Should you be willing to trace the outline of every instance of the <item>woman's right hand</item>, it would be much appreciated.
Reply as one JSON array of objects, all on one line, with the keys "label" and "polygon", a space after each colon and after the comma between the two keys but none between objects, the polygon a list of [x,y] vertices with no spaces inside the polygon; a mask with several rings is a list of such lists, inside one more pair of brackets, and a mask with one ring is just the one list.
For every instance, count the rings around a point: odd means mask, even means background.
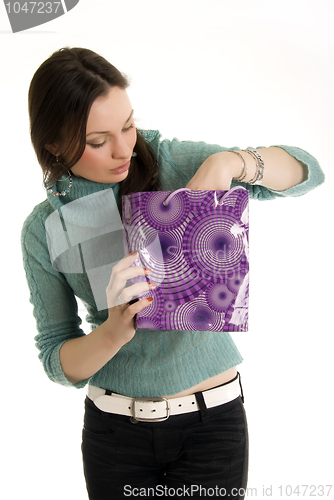
[{"label": "woman's right hand", "polygon": [[[131,340],[135,334],[135,315],[150,304],[153,300],[152,297],[143,298],[130,305],[127,304],[133,297],[150,290],[154,289],[156,284],[145,281],[140,282],[124,288],[128,280],[140,276],[149,276],[152,271],[140,266],[130,266],[138,257],[138,252],[133,252],[124,258],[113,267],[110,281],[106,290],[107,296],[109,314],[106,323],[108,326],[108,334],[110,339],[115,346],[119,346],[119,348]],[[124,303],[119,305],[120,301]]]},{"label": "woman's right hand", "polygon": [[[106,321],[86,335],[68,340],[62,346],[59,353],[61,366],[66,377],[72,384],[76,384],[91,377],[116,355],[123,345],[130,341],[135,334],[135,315],[150,304],[150,297],[142,299],[130,305],[127,304],[133,296],[137,296],[143,292],[155,288],[155,284],[150,285],[147,281],[137,283],[125,288],[127,280],[141,276],[149,276],[150,271],[140,266],[130,266],[138,256],[137,252],[124,258],[114,266],[106,292],[107,296],[109,313]],[[120,296],[124,303],[118,306]]]}]

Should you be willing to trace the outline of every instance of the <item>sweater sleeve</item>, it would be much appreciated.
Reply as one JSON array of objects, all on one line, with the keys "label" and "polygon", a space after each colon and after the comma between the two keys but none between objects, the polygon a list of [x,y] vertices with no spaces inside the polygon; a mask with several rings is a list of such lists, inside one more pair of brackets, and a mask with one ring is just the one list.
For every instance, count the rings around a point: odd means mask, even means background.
[{"label": "sweater sleeve", "polygon": [[[237,147],[226,148],[221,146],[209,144],[202,142],[180,141],[176,139],[171,140],[165,139],[159,142],[160,134],[156,131],[146,131],[145,138],[150,142],[158,157],[158,160],[162,168],[160,174],[163,187],[167,189],[176,189],[179,187],[183,187],[187,184],[204,161],[213,154],[231,149],[234,150],[241,150]],[[307,152],[297,147],[280,145],[274,147],[280,147],[303,164],[306,172],[305,180],[301,183],[286,190],[282,191],[276,191],[260,185],[255,186],[233,180],[232,187],[239,184],[244,186],[249,192],[250,198],[261,200],[267,200],[274,199],[278,197],[295,196],[300,196],[315,188],[324,182],[325,178],[324,174],[317,160]]]},{"label": "sweater sleeve", "polygon": [[[33,305],[33,310],[36,321],[38,334],[35,338],[36,345],[40,352],[39,356],[48,377],[53,381],[65,386],[73,386],[66,377],[62,369],[59,358],[59,350],[66,341],[85,335],[80,328],[81,320],[78,314],[77,302],[73,292],[62,273],[55,270],[51,263],[46,240],[44,225],[41,217],[35,209],[25,222],[22,230],[21,237],[23,260],[27,280],[30,291],[30,301]],[[73,387],[82,388],[87,384],[88,380],[83,380]]]}]

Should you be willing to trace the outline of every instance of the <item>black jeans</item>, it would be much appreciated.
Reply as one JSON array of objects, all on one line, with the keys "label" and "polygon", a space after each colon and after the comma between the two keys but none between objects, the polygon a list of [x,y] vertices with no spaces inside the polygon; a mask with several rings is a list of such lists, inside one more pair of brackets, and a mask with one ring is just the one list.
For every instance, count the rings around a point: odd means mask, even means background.
[{"label": "black jeans", "polygon": [[248,437],[246,417],[241,396],[236,399],[223,405],[207,410],[169,417],[166,421],[151,423],[132,423],[129,417],[107,413],[98,409],[90,399],[86,397],[82,447],[85,479],[90,500],[102,500],[144,498],[152,499],[165,498],[224,498],[243,500],[247,482],[248,460]]}]

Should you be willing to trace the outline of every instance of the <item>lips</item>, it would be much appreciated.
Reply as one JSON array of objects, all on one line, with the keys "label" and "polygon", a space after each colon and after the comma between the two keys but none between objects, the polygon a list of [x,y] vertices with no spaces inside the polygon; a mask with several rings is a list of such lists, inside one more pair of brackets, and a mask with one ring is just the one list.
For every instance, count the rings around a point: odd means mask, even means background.
[{"label": "lips", "polygon": [[128,161],[128,162],[115,169],[111,169],[110,171],[115,174],[119,174],[123,173],[129,169],[130,165],[130,161]]}]

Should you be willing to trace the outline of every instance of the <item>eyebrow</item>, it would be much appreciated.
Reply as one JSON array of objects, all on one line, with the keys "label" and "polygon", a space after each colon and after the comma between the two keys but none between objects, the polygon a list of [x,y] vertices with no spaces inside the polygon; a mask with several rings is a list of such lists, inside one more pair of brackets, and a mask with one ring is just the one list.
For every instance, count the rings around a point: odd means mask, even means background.
[{"label": "eyebrow", "polygon": [[[89,135],[96,134],[106,134],[110,132],[108,131],[93,131],[95,132],[91,132],[85,136],[88,137]],[[134,110],[132,110],[129,117],[128,118],[125,122],[124,125],[125,126],[129,121],[132,117],[134,112]]]}]

